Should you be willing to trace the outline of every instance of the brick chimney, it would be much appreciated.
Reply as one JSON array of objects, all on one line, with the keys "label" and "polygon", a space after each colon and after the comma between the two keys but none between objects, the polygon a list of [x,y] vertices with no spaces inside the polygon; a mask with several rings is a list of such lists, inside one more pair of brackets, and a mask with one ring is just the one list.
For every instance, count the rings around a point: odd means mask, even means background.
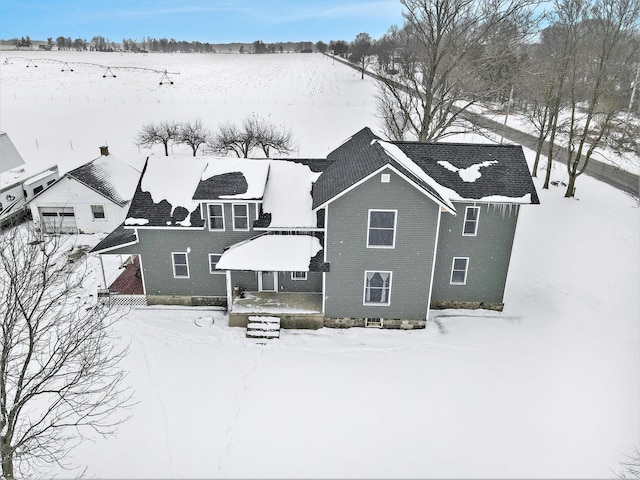
[{"label": "brick chimney", "polygon": [[108,146],[101,146],[100,148],[100,152],[102,156],[108,156],[109,154]]}]

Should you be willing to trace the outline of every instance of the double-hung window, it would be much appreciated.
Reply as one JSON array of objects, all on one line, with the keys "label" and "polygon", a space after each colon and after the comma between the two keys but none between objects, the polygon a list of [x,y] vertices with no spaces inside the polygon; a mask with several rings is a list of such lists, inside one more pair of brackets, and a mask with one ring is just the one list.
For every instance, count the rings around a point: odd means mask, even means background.
[{"label": "double-hung window", "polygon": [[466,283],[468,270],[469,258],[467,257],[454,257],[453,259],[451,271],[450,283],[454,285],[465,285]]},{"label": "double-hung window", "polygon": [[216,266],[222,255],[220,254],[216,254],[210,253],[209,256],[209,265],[210,273],[212,274],[216,274],[225,273],[224,271],[220,270],[216,270]]},{"label": "double-hung window", "polygon": [[172,261],[174,278],[189,278],[189,273],[188,254],[185,252],[172,252]]},{"label": "double-hung window", "polygon": [[476,236],[478,227],[478,223],[480,210],[480,207],[471,206],[467,206],[465,212],[465,216],[463,230],[463,236]]},{"label": "double-hung window", "polygon": [[365,271],[364,282],[364,294],[363,305],[390,305],[390,300],[392,272],[387,271]]},{"label": "double-hung window", "polygon": [[248,204],[233,204],[232,208],[233,216],[233,226],[234,230],[249,230],[249,219]]},{"label": "double-hung window", "polygon": [[368,226],[367,247],[380,248],[395,248],[395,238],[397,210],[369,210]]},{"label": "double-hung window", "polygon": [[208,204],[209,230],[218,230],[222,231],[225,229],[224,214],[224,208],[223,204]]}]

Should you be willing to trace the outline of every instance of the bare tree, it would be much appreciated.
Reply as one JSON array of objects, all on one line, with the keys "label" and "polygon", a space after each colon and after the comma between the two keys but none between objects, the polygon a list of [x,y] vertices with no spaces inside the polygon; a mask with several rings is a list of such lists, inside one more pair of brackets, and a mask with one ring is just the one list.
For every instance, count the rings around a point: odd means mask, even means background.
[{"label": "bare tree", "polygon": [[568,125],[565,134],[566,139],[568,184],[565,197],[574,197],[576,180],[587,168],[595,149],[604,144],[615,125],[622,122],[620,116],[626,106],[624,97],[616,93],[620,80],[620,64],[627,64],[636,58],[638,49],[627,48],[633,37],[637,32],[640,19],[640,0],[559,0],[556,6],[561,23],[576,18],[579,26],[569,40],[575,45],[575,53],[570,59],[568,71],[567,88]]},{"label": "bare tree", "polygon": [[176,142],[180,131],[180,125],[174,121],[163,121],[157,124],[152,122],[142,126],[136,136],[135,143],[137,146],[150,147],[157,144],[162,144],[164,147],[166,157],[170,154],[168,150],[170,142]]},{"label": "bare tree", "polygon": [[264,118],[257,115],[253,115],[244,122],[253,123],[252,131],[257,132],[256,141],[256,146],[260,147],[267,158],[269,158],[272,150],[277,152],[281,155],[286,155],[294,151],[294,146],[293,133],[282,124],[278,125],[273,124],[270,120]]},{"label": "bare tree", "polygon": [[620,473],[616,473],[617,477],[623,480],[640,480],[640,449],[637,447],[635,447],[631,455],[625,455],[626,459],[620,463],[622,470]]},{"label": "bare tree", "polygon": [[247,158],[250,152],[256,145],[256,133],[240,127],[236,124],[231,122],[227,122],[220,125],[216,133],[212,136],[211,140],[208,144],[209,148],[218,154],[225,155],[232,152],[239,158]]},{"label": "bare tree", "polygon": [[31,475],[54,465],[64,467],[67,454],[89,432],[108,436],[123,419],[122,410],[130,403],[131,393],[123,384],[124,373],[117,367],[126,352],[117,348],[109,336],[115,317],[108,307],[91,301],[83,288],[88,272],[80,249],[70,250],[70,237],[58,235],[46,236],[28,224],[0,232],[0,293],[3,299],[0,305],[1,338],[2,350],[0,354],[0,451],[3,478],[12,479],[17,475]]},{"label": "bare tree", "polygon": [[350,55],[349,58],[352,63],[359,65],[361,72],[361,79],[364,79],[364,72],[371,62],[371,59],[374,53],[374,42],[368,33],[359,33],[351,44],[349,48]]},{"label": "bare tree", "polygon": [[185,144],[191,147],[194,157],[195,157],[200,146],[207,144],[211,137],[209,130],[203,126],[201,120],[198,119],[193,121],[182,122],[180,125],[180,130],[177,139],[177,143]]},{"label": "bare tree", "polygon": [[405,129],[419,141],[433,141],[468,129],[466,122],[459,116],[479,99],[487,96],[487,88],[479,79],[487,76],[487,72],[495,65],[495,51],[488,48],[495,36],[508,31],[511,40],[502,44],[501,56],[521,47],[522,40],[528,35],[534,25],[530,9],[536,0],[400,0],[405,8],[405,23],[398,36],[398,77],[393,80],[382,78],[381,83],[386,94],[378,96],[378,102],[383,104],[378,111],[387,112],[400,110],[408,122]]},{"label": "bare tree", "polygon": [[248,158],[251,151],[259,147],[268,159],[272,151],[276,151],[281,154],[291,153],[294,149],[293,133],[282,125],[275,125],[268,119],[253,113],[242,121],[241,127],[230,121],[219,126],[218,130],[213,136],[208,145],[210,149],[219,154],[226,155],[232,152],[239,158]]}]

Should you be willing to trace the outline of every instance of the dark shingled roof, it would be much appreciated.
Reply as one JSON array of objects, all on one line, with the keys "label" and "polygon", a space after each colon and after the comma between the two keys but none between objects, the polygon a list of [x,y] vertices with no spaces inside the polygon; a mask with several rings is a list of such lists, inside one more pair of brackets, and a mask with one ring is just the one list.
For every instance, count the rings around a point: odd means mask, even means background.
[{"label": "dark shingled roof", "polygon": [[248,188],[248,184],[244,176],[241,172],[233,172],[214,176],[206,180],[201,181],[198,185],[194,194],[193,198],[201,200],[210,200],[217,199],[223,196],[243,194],[247,192]]},{"label": "dark shingled roof", "polygon": [[106,169],[96,161],[103,157],[101,157],[68,172],[67,175],[74,178],[94,190],[98,192],[118,205],[123,206],[127,204],[128,200],[122,198],[113,184],[112,180],[111,172]]},{"label": "dark shingled roof", "polygon": [[100,252],[131,243],[137,241],[137,237],[134,230],[124,228],[124,224],[121,224],[113,231],[93,248],[90,252]]},{"label": "dark shingled roof", "polygon": [[[531,203],[538,204],[539,200],[521,147],[505,145],[403,142],[388,142],[397,147],[410,159],[438,184],[455,191],[463,199],[475,200],[491,196],[502,196],[516,199],[531,194]],[[313,192],[315,209],[387,164],[394,166],[413,181],[439,200],[443,200],[439,193],[424,181],[418,178],[390,156],[376,140],[380,140],[370,129],[364,128],[327,156],[333,162],[327,167],[314,185]],[[437,163],[439,161],[446,161],[460,170],[487,161],[498,162],[480,169],[481,176],[474,182],[464,182],[458,173],[452,171]]]},{"label": "dark shingled roof", "polygon": [[[160,226],[164,227],[174,225],[185,220],[189,212],[186,208],[179,206],[172,210],[172,206],[167,200],[163,200],[158,203],[154,203],[150,193],[142,190],[141,185],[148,165],[148,161],[146,162],[139,180],[127,214],[127,218],[142,219],[148,220],[148,222],[140,226]],[[201,209],[199,205],[190,215],[191,227],[196,227],[200,228],[204,226],[205,222],[201,214]]]},{"label": "dark shingled roof", "polygon": [[332,163],[326,168],[313,187],[313,209],[318,207],[374,172],[388,164],[400,171],[442,203],[447,204],[437,191],[425,182],[417,177],[403,166],[388,155],[379,143],[373,141],[378,139],[369,128],[365,128],[353,136],[343,145],[329,154],[328,158],[332,159]]},{"label": "dark shingled roof", "polygon": [[[531,204],[540,204],[521,146],[512,145],[441,143],[391,142],[397,146],[432,178],[441,185],[445,186],[455,191],[464,199],[478,199],[491,196],[503,196],[513,198],[520,198],[531,193]],[[445,160],[458,169],[463,169],[487,161],[494,161],[498,163],[479,169],[481,176],[473,182],[464,182],[458,173],[450,170],[436,162]]]}]

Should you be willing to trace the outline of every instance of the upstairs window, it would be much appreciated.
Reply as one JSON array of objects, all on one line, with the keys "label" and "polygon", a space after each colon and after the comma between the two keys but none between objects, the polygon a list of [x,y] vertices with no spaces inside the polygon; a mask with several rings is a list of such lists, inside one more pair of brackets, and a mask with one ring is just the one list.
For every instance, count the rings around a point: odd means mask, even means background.
[{"label": "upstairs window", "polygon": [[463,230],[463,236],[476,236],[477,232],[479,215],[480,211],[480,207],[467,206],[465,212],[465,216]]},{"label": "upstairs window", "polygon": [[234,230],[249,230],[249,221],[248,204],[233,204],[232,208],[233,216],[233,226]]},{"label": "upstairs window", "polygon": [[105,213],[104,206],[102,205],[91,205],[91,209],[93,217],[94,220],[101,219],[105,219]]},{"label": "upstairs window", "polygon": [[189,278],[189,274],[188,255],[186,252],[173,252],[172,255],[172,262],[174,278]]},{"label": "upstairs window", "polygon": [[366,271],[364,281],[364,296],[363,305],[390,305],[390,296],[392,272],[386,271]]},{"label": "upstairs window", "polygon": [[394,248],[395,244],[396,217],[397,211],[393,210],[369,210],[368,229],[367,247],[382,248]]},{"label": "upstairs window", "polygon": [[208,204],[209,228],[211,230],[218,230],[222,231],[225,229],[224,222],[224,208],[222,204]]},{"label": "upstairs window", "polygon": [[468,269],[469,257],[454,257],[453,259],[451,272],[450,283],[454,285],[465,285],[466,283]]}]

